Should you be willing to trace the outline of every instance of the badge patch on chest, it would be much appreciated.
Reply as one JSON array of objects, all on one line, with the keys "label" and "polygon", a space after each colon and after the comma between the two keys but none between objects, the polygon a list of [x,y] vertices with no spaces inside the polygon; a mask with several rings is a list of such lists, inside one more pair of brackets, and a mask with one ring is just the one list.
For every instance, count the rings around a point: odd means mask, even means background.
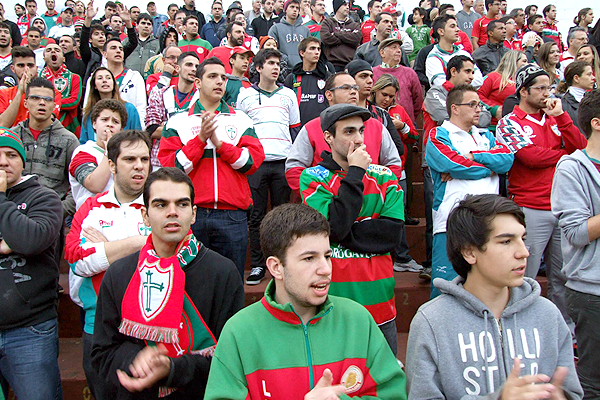
[{"label": "badge patch on chest", "polygon": [[350,393],[358,391],[362,386],[364,381],[364,377],[362,371],[357,366],[351,365],[344,373],[341,380],[341,384],[346,388],[346,393]]},{"label": "badge patch on chest", "polygon": [[139,303],[141,308],[142,314],[146,321],[150,321],[160,313],[166,304],[170,296],[172,287],[173,276],[172,265],[167,269],[164,270],[160,267],[158,262],[151,264],[147,263],[141,268],[140,273],[142,284],[139,293]]},{"label": "badge patch on chest", "polygon": [[558,125],[552,125],[551,128],[554,133],[559,137],[561,136],[561,133],[557,126]]}]

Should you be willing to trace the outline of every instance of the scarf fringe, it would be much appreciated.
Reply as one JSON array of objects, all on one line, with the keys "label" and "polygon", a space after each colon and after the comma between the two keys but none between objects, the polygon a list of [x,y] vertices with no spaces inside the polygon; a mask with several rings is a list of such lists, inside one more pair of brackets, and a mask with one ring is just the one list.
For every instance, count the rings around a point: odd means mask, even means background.
[{"label": "scarf fringe", "polygon": [[178,343],[179,341],[177,329],[153,326],[143,324],[127,319],[123,319],[119,327],[119,332],[127,336],[134,337],[143,340],[147,340],[155,342],[168,343]]}]

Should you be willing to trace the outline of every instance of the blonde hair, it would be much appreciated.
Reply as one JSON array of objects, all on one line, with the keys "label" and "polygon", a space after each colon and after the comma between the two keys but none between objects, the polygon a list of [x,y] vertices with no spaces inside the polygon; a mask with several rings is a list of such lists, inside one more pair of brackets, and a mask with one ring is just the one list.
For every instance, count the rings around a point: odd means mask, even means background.
[{"label": "blonde hair", "polygon": [[502,58],[495,72],[501,75],[501,79],[498,92],[500,92],[510,84],[513,83],[518,69],[517,67],[517,63],[520,57],[525,55],[524,51],[509,50]]},{"label": "blonde hair", "polygon": [[[375,100],[376,98],[376,92],[384,89],[390,86],[394,87],[396,90],[396,95],[400,91],[400,87],[397,78],[390,74],[383,74],[372,87],[370,96],[369,101],[372,103],[377,105]],[[396,96],[394,96],[394,100],[392,101],[391,106],[395,106],[395,100]]]}]

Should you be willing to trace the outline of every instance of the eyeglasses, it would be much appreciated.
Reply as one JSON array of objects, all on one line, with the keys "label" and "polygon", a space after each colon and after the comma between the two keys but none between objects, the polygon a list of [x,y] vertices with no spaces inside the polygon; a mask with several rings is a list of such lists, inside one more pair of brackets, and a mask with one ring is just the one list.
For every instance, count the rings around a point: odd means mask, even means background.
[{"label": "eyeglasses", "polygon": [[548,91],[548,92],[552,90],[552,86],[551,86],[539,85],[541,86],[536,86],[529,88],[532,89],[542,91]]},{"label": "eyeglasses", "polygon": [[29,100],[37,102],[43,100],[46,102],[54,102],[55,99],[53,97],[45,96],[34,95],[30,95],[26,98]]},{"label": "eyeglasses", "polygon": [[353,85],[345,84],[343,85],[329,89],[332,91],[339,89],[346,91],[354,90],[355,91],[359,91],[360,89],[361,88],[357,85]]},{"label": "eyeglasses", "polygon": [[455,105],[460,106],[468,106],[473,109],[480,108],[480,109],[483,107],[481,103],[476,101],[471,101],[473,102],[465,103],[458,103]]}]

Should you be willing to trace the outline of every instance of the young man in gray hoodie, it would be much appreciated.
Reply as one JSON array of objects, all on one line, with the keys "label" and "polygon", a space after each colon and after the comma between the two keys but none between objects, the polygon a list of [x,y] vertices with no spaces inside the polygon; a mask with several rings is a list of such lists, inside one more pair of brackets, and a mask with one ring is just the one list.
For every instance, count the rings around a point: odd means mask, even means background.
[{"label": "young man in gray hoodie", "polygon": [[600,398],[600,353],[598,349],[600,345],[600,306],[600,235],[600,91],[594,90],[586,94],[580,104],[578,114],[580,127],[588,140],[586,148],[562,157],[557,165],[552,187],[551,198],[552,212],[557,219],[562,232],[563,272],[566,276],[566,300],[568,313],[575,323],[575,330],[579,360],[577,366],[577,370],[586,398]]},{"label": "young man in gray hoodie", "polygon": [[575,371],[570,331],[557,307],[548,300],[540,296],[541,288],[535,280],[525,277],[526,261],[529,254],[524,242],[526,231],[524,213],[514,201],[492,194],[465,197],[449,215],[447,226],[447,245],[448,257],[459,276],[450,282],[438,278],[433,281],[442,295],[421,306],[411,324],[407,347],[406,373],[409,399],[533,399],[582,399],[583,392]]},{"label": "young man in gray hoodie", "polygon": [[302,61],[298,51],[298,45],[303,39],[311,35],[308,27],[302,25],[302,18],[299,18],[300,3],[299,0],[286,0],[284,7],[285,18],[281,18],[281,22],[275,24],[269,29],[268,36],[274,37],[279,45],[279,51],[287,56],[289,60],[289,65],[293,66]]}]

